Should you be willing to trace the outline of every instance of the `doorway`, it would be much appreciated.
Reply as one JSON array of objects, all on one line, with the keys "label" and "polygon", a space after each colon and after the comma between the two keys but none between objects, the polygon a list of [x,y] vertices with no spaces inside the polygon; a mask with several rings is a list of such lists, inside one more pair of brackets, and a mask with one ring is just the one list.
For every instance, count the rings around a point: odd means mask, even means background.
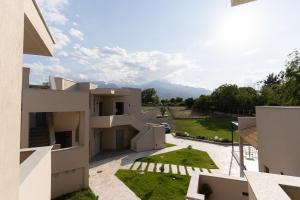
[{"label": "doorway", "polygon": [[63,132],[55,132],[55,136],[56,144],[60,144],[61,146],[61,148],[65,148],[72,147],[72,131],[67,131]]},{"label": "doorway", "polygon": [[124,102],[116,102],[116,115],[123,115],[124,113]]},{"label": "doorway", "polygon": [[124,131],[123,129],[119,129],[117,130],[116,131],[116,150],[123,150],[124,148]]}]

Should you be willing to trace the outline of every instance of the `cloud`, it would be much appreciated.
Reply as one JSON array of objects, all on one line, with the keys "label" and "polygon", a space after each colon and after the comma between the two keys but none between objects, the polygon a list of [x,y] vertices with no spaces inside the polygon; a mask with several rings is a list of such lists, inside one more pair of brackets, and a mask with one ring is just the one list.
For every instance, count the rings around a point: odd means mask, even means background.
[{"label": "cloud", "polygon": [[74,37],[82,41],[83,39],[84,41],[84,37],[82,32],[74,28],[72,28],[69,30],[69,34]]},{"label": "cloud", "polygon": [[50,24],[63,25],[68,21],[68,19],[62,12],[64,8],[68,5],[69,5],[69,1],[67,0],[38,0],[38,2],[46,19],[46,21],[52,23]]},{"label": "cloud", "polygon": [[61,29],[54,27],[50,27],[50,29],[54,36],[56,43],[55,48],[57,49],[61,49],[68,45],[70,42],[70,41],[69,37],[65,34],[63,32]]},{"label": "cloud", "polygon": [[119,83],[144,83],[150,81],[159,79],[170,80],[178,79],[177,73],[179,75],[182,71],[198,69],[200,68],[182,54],[173,54],[156,51],[147,51],[131,52],[119,47],[100,47],[88,48],[77,44],[73,46],[75,51],[71,53],[73,59],[83,66],[79,71],[80,74],[85,75],[86,79],[93,81],[103,81]]},{"label": "cloud", "polygon": [[244,56],[251,56],[256,54],[260,52],[260,49],[258,48],[254,48],[256,49],[251,49],[247,51],[242,54]]},{"label": "cloud", "polygon": [[43,63],[39,61],[37,62],[29,63],[25,63],[24,66],[27,67],[31,68],[31,74],[32,80],[31,80],[33,84],[39,84],[43,82],[47,82],[49,77],[49,75],[62,77],[66,77],[70,76],[71,69],[68,68],[62,65],[61,64],[59,59],[55,58],[50,58],[49,61],[49,63]]}]

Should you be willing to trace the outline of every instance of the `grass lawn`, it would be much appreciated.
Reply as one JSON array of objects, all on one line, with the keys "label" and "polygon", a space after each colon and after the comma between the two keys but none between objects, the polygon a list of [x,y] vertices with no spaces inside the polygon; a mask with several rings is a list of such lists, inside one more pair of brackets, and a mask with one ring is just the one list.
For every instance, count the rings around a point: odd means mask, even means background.
[{"label": "grass lawn", "polygon": [[184,200],[187,192],[190,179],[190,177],[188,176],[175,175],[171,174],[158,173],[144,172],[142,175],[141,172],[128,170],[119,170],[115,175],[128,186],[137,196],[143,200]]},{"label": "grass lawn", "polygon": [[137,161],[146,162],[160,163],[171,164],[188,166],[195,167],[211,169],[216,169],[218,168],[210,157],[206,152],[193,149],[185,148],[186,149],[182,149],[162,154],[145,157],[137,159]]},{"label": "grass lawn", "polygon": [[89,189],[85,189],[83,190],[63,195],[59,197],[54,199],[55,200],[96,200],[96,197],[94,193]]},{"label": "grass lawn", "polygon": [[[220,138],[226,139],[231,142],[231,121],[232,121],[236,120],[234,118],[226,117],[207,117],[209,118],[193,119],[177,119],[176,122],[176,131],[181,132],[187,132],[192,136],[196,137],[199,136],[203,136],[207,139],[214,138],[216,135]],[[238,141],[238,135],[236,131],[234,134],[234,141]]]},{"label": "grass lawn", "polygon": [[165,143],[165,147],[170,147],[177,146],[175,144],[167,143]]}]

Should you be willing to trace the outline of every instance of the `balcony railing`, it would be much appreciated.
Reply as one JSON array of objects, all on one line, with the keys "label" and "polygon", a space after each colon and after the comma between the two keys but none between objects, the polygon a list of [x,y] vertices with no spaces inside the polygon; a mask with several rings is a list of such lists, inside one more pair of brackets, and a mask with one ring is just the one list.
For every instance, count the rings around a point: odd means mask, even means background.
[{"label": "balcony railing", "polygon": [[52,146],[48,146],[46,147],[40,147],[36,148],[22,149],[20,153],[20,200],[27,199],[35,200],[46,199],[51,199],[51,150]]}]

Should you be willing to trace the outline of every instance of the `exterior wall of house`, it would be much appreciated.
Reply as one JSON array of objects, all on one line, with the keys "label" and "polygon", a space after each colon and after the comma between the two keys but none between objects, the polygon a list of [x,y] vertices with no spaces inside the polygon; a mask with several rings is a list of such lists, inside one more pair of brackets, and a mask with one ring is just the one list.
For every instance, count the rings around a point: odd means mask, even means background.
[{"label": "exterior wall of house", "polygon": [[[54,133],[58,132],[71,131],[72,133],[72,147],[66,148],[59,148],[52,151],[52,166],[51,189],[51,198],[57,197],[63,194],[79,190],[88,187],[89,154],[89,101],[89,91],[83,91],[71,89],[69,88],[74,86],[71,81],[67,81],[61,80],[62,86],[59,90],[29,88],[23,88],[22,109],[22,121],[21,144],[25,149],[29,144],[29,137],[30,113],[44,112],[49,113],[50,118],[49,127],[50,136],[52,135],[52,141],[55,141],[55,137]],[[78,131],[78,141],[76,141],[76,131]]]},{"label": "exterior wall of house", "polygon": [[20,189],[19,200],[34,200],[51,199],[51,186],[50,188],[51,182],[51,146],[45,147],[27,149],[23,149],[20,154],[28,154],[28,152],[31,152],[30,155],[26,155],[23,161],[20,167]]},{"label": "exterior wall of house", "polygon": [[203,200],[207,198],[208,197],[204,198],[204,197],[205,196],[200,194],[201,188],[203,184],[208,184],[211,188],[213,192],[209,197],[210,200],[230,199],[231,200],[248,200],[248,196],[245,194],[248,193],[248,184],[246,180],[241,178],[228,176],[224,175],[215,175],[200,173],[201,174],[195,173],[192,177],[189,186],[187,197],[187,199],[192,200]]},{"label": "exterior wall of house", "polygon": [[[90,132],[90,156],[91,158],[99,153],[104,150],[116,150],[116,133],[119,129],[124,131],[124,149],[130,149],[130,142],[133,137],[139,132],[133,128],[129,125],[125,125],[123,126],[119,126],[108,128],[103,128],[91,129]],[[102,137],[100,137],[100,134],[102,134]]]},{"label": "exterior wall of house", "polygon": [[14,200],[18,199],[19,180],[20,136],[20,128],[21,96],[22,73],[21,68],[23,49],[24,14],[23,7],[23,1],[15,0],[1,0],[0,3],[0,78],[0,139],[0,156],[1,160],[0,165],[0,199]]},{"label": "exterior wall of house", "polygon": [[299,135],[300,125],[300,107],[256,107],[257,118],[258,146],[259,169],[261,172],[265,171],[265,167],[268,167],[271,173],[279,174],[282,173],[285,175],[300,176],[300,161],[299,157],[300,147],[299,143],[300,139],[300,133]]}]

